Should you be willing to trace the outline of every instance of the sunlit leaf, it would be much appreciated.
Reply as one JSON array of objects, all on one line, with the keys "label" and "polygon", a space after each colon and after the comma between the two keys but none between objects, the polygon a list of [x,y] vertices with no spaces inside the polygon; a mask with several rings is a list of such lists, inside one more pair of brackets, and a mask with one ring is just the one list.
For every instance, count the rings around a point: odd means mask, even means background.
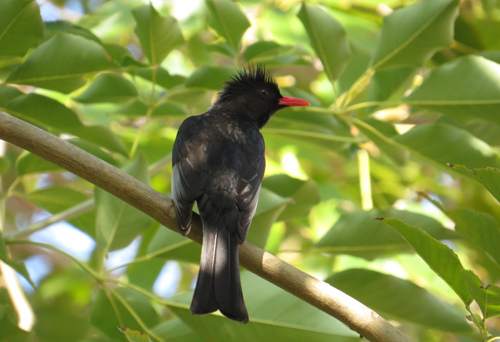
[{"label": "sunlit leaf", "polygon": [[36,287],[31,279],[27,269],[24,263],[22,262],[16,261],[14,260],[8,255],[4,239],[3,238],[1,230],[0,233],[0,261],[4,262],[5,264],[9,266],[25,278],[33,288],[37,288]]},{"label": "sunlit leaf", "polygon": [[414,90],[404,101],[408,104],[418,107],[440,112],[453,119],[463,122],[480,119],[500,124],[500,84],[498,80],[500,76],[500,65],[481,57],[469,56],[454,60],[434,69],[424,81],[422,85]]},{"label": "sunlit leaf", "polygon": [[199,262],[201,251],[201,246],[193,241],[181,235],[180,233],[174,232],[164,227],[160,226],[151,240],[147,249],[147,255],[170,260],[176,260],[197,263]]},{"label": "sunlit leaf", "polygon": [[243,57],[247,63],[254,60],[264,59],[277,56],[286,53],[290,51],[292,47],[288,46],[284,46],[277,43],[273,41],[259,41],[247,47],[243,53]]},{"label": "sunlit leaf", "polygon": [[[337,273],[324,280],[333,286],[368,306],[384,317],[409,322],[431,329],[437,329],[457,333],[470,333],[472,329],[464,318],[465,312],[460,311],[421,287],[408,280],[366,269],[351,269]],[[405,300],[405,305],[401,305],[401,300]],[[422,312],[427,313],[422,316]]]},{"label": "sunlit leaf", "polygon": [[[97,187],[95,191],[96,211],[97,244],[101,249],[112,251],[126,246],[131,243],[134,239],[148,228],[152,224],[152,219],[141,211],[117,198],[109,193]],[[149,178],[146,161],[141,154],[134,162],[123,170],[147,185],[149,182]]]},{"label": "sunlit leaf", "polygon": [[4,157],[0,157],[0,173],[4,173],[10,166],[11,165],[9,159],[8,159]]},{"label": "sunlit leaf", "polygon": [[195,71],[186,81],[186,87],[194,87],[211,89],[216,90],[221,90],[225,83],[226,82],[231,80],[231,77],[235,75],[235,69],[231,67],[202,66]]},{"label": "sunlit leaf", "polygon": [[24,56],[29,49],[38,45],[43,37],[44,25],[40,14],[40,10],[35,0],[2,0],[0,3],[0,57],[4,58],[9,57]]},{"label": "sunlit leaf", "polygon": [[151,342],[151,340],[147,334],[134,330],[124,327],[119,327],[118,329],[123,333],[129,342]]},{"label": "sunlit leaf", "polygon": [[500,246],[500,230],[493,216],[488,214],[465,209],[455,210],[448,213],[455,223],[455,230],[473,242],[478,250],[486,252],[499,266],[500,264],[500,249],[497,247]]},{"label": "sunlit leaf", "polygon": [[391,226],[403,236],[406,241],[412,246],[420,257],[428,264],[430,268],[446,282],[455,292],[466,305],[469,305],[473,299],[467,288],[467,286],[462,274],[464,269],[458,257],[452,249],[435,239],[423,230],[417,227],[409,225],[399,219],[389,218],[381,218],[382,222],[386,223]]},{"label": "sunlit leaf", "polygon": [[476,169],[470,170],[466,167],[461,165],[448,165],[455,170],[465,175],[474,179],[480,183],[500,202],[500,172],[498,169],[490,167],[481,169]]},{"label": "sunlit leaf", "polygon": [[26,59],[7,79],[8,83],[24,84],[59,91],[63,93],[68,93],[79,88],[85,84],[84,75],[104,70],[111,70],[116,68],[103,47],[94,41],[86,39],[80,36],[69,34],[57,34],[36,48]]},{"label": "sunlit leaf", "polygon": [[485,318],[500,316],[500,287],[490,284],[486,285],[482,284],[478,277],[473,271],[469,270],[463,270],[462,274],[464,277],[469,291],[473,297],[480,307],[484,317]]},{"label": "sunlit leaf", "polygon": [[185,88],[169,92],[165,97],[168,101],[175,102],[183,104],[194,107],[201,113],[205,112],[210,107],[212,100],[212,93],[206,89],[202,88]]},{"label": "sunlit leaf", "polygon": [[320,201],[320,197],[318,185],[313,180],[304,181],[296,179],[284,174],[280,174],[265,178],[263,182],[263,186],[274,192],[284,198],[289,198],[290,202],[279,216],[279,220],[284,220],[301,217],[307,215],[312,207]]},{"label": "sunlit leaf", "polygon": [[361,120],[355,120],[354,124],[361,132],[363,134],[376,144],[386,155],[400,165],[402,165],[409,159],[409,152],[397,144],[394,143],[393,138],[398,135],[394,127],[391,123],[381,121],[371,117]]},{"label": "sunlit leaf", "polygon": [[45,33],[44,40],[47,40],[57,33],[68,33],[81,36],[84,38],[95,41],[97,43],[101,43],[100,39],[94,34],[89,30],[77,25],[67,21],[63,21],[57,20],[59,21],[51,21],[45,23]]},{"label": "sunlit leaf", "polygon": [[435,124],[419,125],[402,135],[395,137],[394,140],[410,149],[416,157],[423,157],[442,166],[449,164],[458,164],[473,168],[479,168],[491,166],[500,166],[499,154],[490,146],[481,140],[464,130],[450,125],[437,123]]},{"label": "sunlit leaf", "polygon": [[412,5],[398,9],[385,18],[378,46],[372,64],[373,69],[379,69],[397,66],[407,66],[420,67],[438,50],[447,47],[452,43],[454,21],[458,13],[458,0],[443,0],[439,1],[429,0],[423,0]]},{"label": "sunlit leaf", "polygon": [[[167,89],[177,86],[185,82],[185,77],[178,75],[171,75],[168,71],[161,67],[153,66],[155,67],[141,68],[133,70],[132,74],[136,75],[142,78],[150,81],[163,87]],[[153,74],[153,72],[153,68],[155,70]],[[154,79],[152,78],[154,74]]]},{"label": "sunlit leaf", "polygon": [[350,42],[351,50],[352,55],[339,78],[338,78],[337,82],[341,94],[349,90],[354,84],[363,74],[368,67],[370,63],[372,56],[372,52],[364,46],[358,43],[354,42]]},{"label": "sunlit leaf", "polygon": [[373,209],[369,211],[357,211],[350,213],[344,214],[323,237],[315,246],[320,250],[329,253],[342,253],[354,255],[369,259],[381,256],[410,251],[409,246],[399,234],[375,218],[382,217],[387,217],[403,219],[413,225],[417,225],[423,227],[427,233],[438,239],[448,239],[453,237],[453,232],[446,229],[437,221],[429,216],[403,211],[392,209],[384,211]]},{"label": "sunlit leaf", "polygon": [[271,228],[285,208],[289,205],[291,201],[264,187],[260,190],[258,206],[249,231],[247,238],[248,241],[262,248],[265,246]]},{"label": "sunlit leaf", "polygon": [[63,171],[62,168],[48,161],[37,155],[24,151],[19,157],[16,162],[16,168],[17,174],[21,176],[24,175],[34,173],[39,173],[57,171]]},{"label": "sunlit leaf", "polygon": [[417,70],[415,67],[402,66],[404,67],[398,67],[382,70],[378,70],[373,76],[367,91],[367,101],[378,101],[382,102],[384,101],[399,100],[411,85],[411,82]]},{"label": "sunlit leaf", "polygon": [[234,52],[238,52],[240,48],[240,41],[243,35],[250,25],[249,21],[245,15],[241,10],[236,3],[228,0],[208,0],[206,1],[210,14],[210,25],[220,36],[224,37],[231,48]]},{"label": "sunlit leaf", "polygon": [[[27,194],[26,199],[42,209],[52,214],[55,214],[75,206],[89,199],[89,196],[79,191],[64,187],[58,186],[54,186],[43,189],[36,190]],[[75,217],[66,220],[71,224],[91,236],[95,238],[95,211],[88,211],[90,212],[82,213]]]},{"label": "sunlit leaf", "polygon": [[311,44],[322,63],[329,80],[332,82],[338,78],[349,60],[351,56],[351,51],[347,40],[345,31],[338,21],[318,7],[308,5],[304,2],[298,15],[306,30]]},{"label": "sunlit leaf", "polygon": [[162,322],[153,329],[156,335],[163,337],[164,340],[168,342],[202,342],[206,341],[198,335],[186,324],[181,320],[177,318],[173,318]]},{"label": "sunlit leaf", "polygon": [[138,96],[137,90],[133,83],[121,76],[109,74],[101,74],[93,81],[85,91],[73,100],[83,103],[107,103],[105,102],[118,103],[125,102],[135,98]]},{"label": "sunlit leaf", "polygon": [[258,341],[265,335],[267,340],[297,342],[306,340],[317,341],[359,342],[359,335],[349,329],[343,324],[321,311],[249,272],[242,272],[241,277],[244,296],[253,300],[246,302],[247,307],[250,318],[250,323],[243,325],[229,320],[218,313],[201,316],[192,315],[189,311],[189,303],[192,297],[192,292],[175,297],[168,305],[169,309],[206,340],[221,341],[227,340],[234,336],[244,336],[249,341]]},{"label": "sunlit leaf", "polygon": [[17,315],[11,300],[9,293],[5,287],[0,287],[0,301],[3,313],[0,317],[0,326],[2,329],[2,336],[6,341],[11,340],[17,340],[21,342],[29,341],[32,333],[22,330],[18,325],[18,320]]},{"label": "sunlit leaf", "polygon": [[152,65],[158,65],[163,61],[170,51],[184,42],[183,36],[176,19],[170,16],[164,17],[158,14],[152,4],[148,4],[137,8],[132,11],[137,24],[135,32],[139,39],[144,53],[147,57]]},{"label": "sunlit leaf", "polygon": [[[119,326],[125,326],[132,330],[142,331],[141,327],[128,308],[132,309],[134,314],[150,327],[155,325],[159,322],[159,318],[158,314],[145,295],[128,288],[117,288],[107,295],[102,289],[97,292],[95,303],[92,309],[91,318],[91,323],[108,337],[119,341],[123,341],[123,335],[118,329]],[[127,307],[122,303],[122,299],[126,303]]]},{"label": "sunlit leaf", "polygon": [[[181,116],[184,116],[186,113],[184,106],[177,104],[167,102],[163,102],[163,103],[153,109],[151,116],[156,117]],[[124,114],[130,117],[135,117],[146,116],[148,111],[148,106],[142,101],[137,100],[121,106],[116,110],[116,113]]]},{"label": "sunlit leaf", "polygon": [[127,152],[114,133],[104,126],[84,126],[75,112],[54,99],[37,94],[25,94],[12,87],[0,87],[0,110],[4,110],[10,114],[37,126],[47,129],[56,130],[57,132],[73,134],[88,142],[122,154],[126,156]]}]

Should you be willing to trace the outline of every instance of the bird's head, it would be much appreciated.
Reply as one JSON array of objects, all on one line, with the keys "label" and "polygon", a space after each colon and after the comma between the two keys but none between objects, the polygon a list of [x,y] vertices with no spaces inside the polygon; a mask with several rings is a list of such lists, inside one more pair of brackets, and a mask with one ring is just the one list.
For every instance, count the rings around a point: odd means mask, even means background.
[{"label": "bird's head", "polygon": [[229,81],[220,93],[214,107],[239,115],[247,115],[260,129],[264,126],[272,115],[278,110],[286,107],[295,106],[309,106],[309,102],[298,98],[282,96],[276,82],[271,75],[267,73],[264,67],[259,66],[245,68],[241,71]]}]

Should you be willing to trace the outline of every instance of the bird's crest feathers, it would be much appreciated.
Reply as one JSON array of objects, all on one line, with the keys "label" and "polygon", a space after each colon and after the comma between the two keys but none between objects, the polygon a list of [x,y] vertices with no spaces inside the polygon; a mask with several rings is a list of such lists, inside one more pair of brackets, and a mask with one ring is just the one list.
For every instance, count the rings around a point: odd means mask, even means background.
[{"label": "bird's crest feathers", "polygon": [[230,81],[226,82],[226,86],[222,90],[219,95],[219,99],[223,101],[235,93],[242,93],[249,88],[265,86],[270,87],[278,93],[279,93],[278,86],[274,79],[267,71],[264,66],[259,64],[257,65],[251,65],[243,69],[238,71],[237,75],[233,76]]}]

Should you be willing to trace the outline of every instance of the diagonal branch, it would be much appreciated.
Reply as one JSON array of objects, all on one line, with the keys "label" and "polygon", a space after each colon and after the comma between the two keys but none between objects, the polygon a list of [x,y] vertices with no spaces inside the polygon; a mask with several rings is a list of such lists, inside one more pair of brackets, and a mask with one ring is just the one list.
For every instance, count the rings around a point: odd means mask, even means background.
[{"label": "diagonal branch", "polygon": [[[79,176],[139,209],[170,229],[177,231],[177,227],[173,203],[171,199],[104,161],[49,133],[4,112],[0,111],[0,138],[35,154]],[[323,311],[339,320],[370,341],[379,342],[407,342],[411,340],[369,308],[326,283],[315,278],[246,241],[240,248],[240,258],[242,266],[254,273]],[[199,216],[194,214],[192,230],[188,237],[198,243],[202,241],[202,228]]]}]

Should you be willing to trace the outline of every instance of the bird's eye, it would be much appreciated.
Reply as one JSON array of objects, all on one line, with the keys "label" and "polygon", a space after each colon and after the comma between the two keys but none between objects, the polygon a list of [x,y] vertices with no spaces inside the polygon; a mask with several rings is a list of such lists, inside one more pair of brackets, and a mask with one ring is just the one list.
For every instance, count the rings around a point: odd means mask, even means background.
[{"label": "bird's eye", "polygon": [[266,89],[261,89],[260,92],[261,96],[265,98],[269,97],[270,94],[268,90]]}]

